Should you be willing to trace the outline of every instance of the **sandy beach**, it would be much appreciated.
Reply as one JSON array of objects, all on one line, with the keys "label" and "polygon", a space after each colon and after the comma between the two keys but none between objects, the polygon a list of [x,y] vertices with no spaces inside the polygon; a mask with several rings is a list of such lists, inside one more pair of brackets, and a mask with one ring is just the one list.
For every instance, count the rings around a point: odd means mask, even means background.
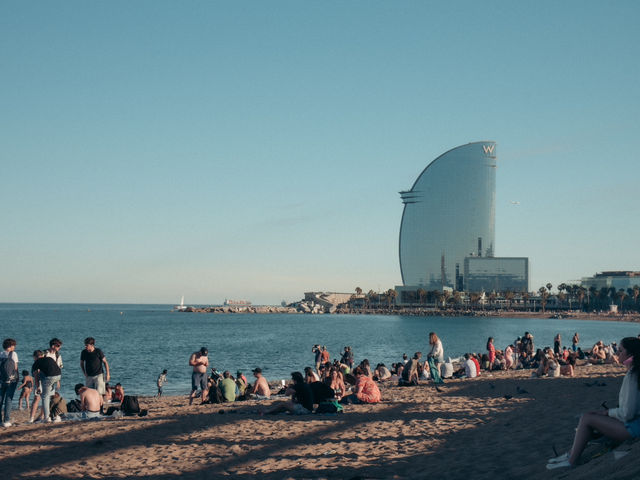
[{"label": "sandy beach", "polygon": [[89,422],[63,422],[55,425],[27,424],[25,412],[14,411],[15,426],[0,430],[0,470],[5,478],[135,478],[139,479],[264,478],[282,479],[355,478],[489,478],[498,475],[504,478],[638,478],[640,443],[624,444],[617,449],[631,453],[616,460],[621,455],[594,444],[582,455],[586,463],[571,470],[546,471],[546,459],[569,448],[579,413],[598,408],[603,401],[615,406],[623,372],[621,366],[579,366],[576,377],[529,379],[530,371],[495,372],[470,380],[449,380],[438,393],[431,384],[404,388],[385,385],[382,404],[347,406],[343,414],[300,416],[259,416],[256,401],[217,405],[187,405],[186,397],[141,398],[141,407],[149,409],[149,416]]}]

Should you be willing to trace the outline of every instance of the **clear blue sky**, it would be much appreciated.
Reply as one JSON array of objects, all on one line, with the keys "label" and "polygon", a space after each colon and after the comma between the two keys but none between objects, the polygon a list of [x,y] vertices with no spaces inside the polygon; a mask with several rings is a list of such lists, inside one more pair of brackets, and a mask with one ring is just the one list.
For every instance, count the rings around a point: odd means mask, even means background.
[{"label": "clear blue sky", "polygon": [[640,269],[638,134],[640,130],[640,3],[635,1],[438,2],[416,1],[297,1],[180,1],[93,2],[3,1],[0,10],[0,301],[176,303],[184,293],[186,303],[220,303],[226,298],[247,298],[258,304],[297,300],[308,290],[387,289],[401,283],[398,261],[398,235],[402,209],[398,191],[409,188],[428,162],[452,147],[480,139],[498,141],[496,256],[530,256],[532,290],[549,281],[555,285],[608,269]]}]

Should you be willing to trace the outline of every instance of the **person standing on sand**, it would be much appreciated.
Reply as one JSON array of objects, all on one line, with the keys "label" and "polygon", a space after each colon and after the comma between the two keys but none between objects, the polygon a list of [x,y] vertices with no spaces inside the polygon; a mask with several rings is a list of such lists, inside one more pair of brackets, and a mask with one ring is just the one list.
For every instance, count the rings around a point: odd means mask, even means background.
[{"label": "person standing on sand", "polygon": [[8,338],[3,341],[3,350],[0,354],[0,364],[1,368],[0,373],[1,378],[0,381],[0,418],[3,427],[8,427],[12,426],[10,419],[13,398],[18,382],[19,377],[18,362],[18,356],[15,350],[17,343],[14,339]]},{"label": "person standing on sand", "polygon": [[440,363],[444,363],[444,352],[442,342],[436,334],[435,332],[429,332],[429,344],[431,347],[431,349],[427,356],[433,358],[437,366]]},{"label": "person standing on sand", "polygon": [[84,340],[85,348],[81,353],[81,369],[85,377],[85,385],[89,388],[95,388],[101,395],[105,395],[105,382],[110,382],[110,371],[108,362],[101,349],[95,347],[95,339],[92,337],[88,337]]},{"label": "person standing on sand", "polygon": [[554,353],[555,355],[559,355],[560,354],[561,346],[561,336],[559,332],[555,337],[554,340]]},{"label": "person standing on sand", "polygon": [[322,349],[321,349],[319,344],[317,344],[312,347],[312,351],[315,355],[315,364],[316,372],[318,372],[319,374],[320,369],[322,354]]},{"label": "person standing on sand", "polygon": [[330,355],[326,348],[327,347],[323,345],[322,347],[321,354],[321,361],[322,365],[325,365],[330,362]]},{"label": "person standing on sand", "polygon": [[165,368],[160,375],[158,377],[157,381],[157,385],[158,391],[156,396],[159,398],[162,396],[163,391],[163,387],[167,382],[167,374],[168,372]]},{"label": "person standing on sand", "polygon": [[493,370],[493,365],[495,361],[496,357],[496,352],[494,344],[494,340],[493,337],[489,337],[487,343],[488,356],[489,362],[488,369],[489,371]]},{"label": "person standing on sand", "polygon": [[579,336],[578,332],[575,332],[572,341],[572,347],[574,352],[578,351],[577,350],[577,346],[579,342]]},{"label": "person standing on sand", "polygon": [[206,402],[208,397],[207,372],[209,363],[208,356],[208,351],[206,347],[202,347],[199,351],[192,353],[189,360],[189,365],[193,367],[192,376],[192,389],[189,400],[189,405],[193,404],[193,400],[196,396],[199,387],[201,392],[202,405]]}]

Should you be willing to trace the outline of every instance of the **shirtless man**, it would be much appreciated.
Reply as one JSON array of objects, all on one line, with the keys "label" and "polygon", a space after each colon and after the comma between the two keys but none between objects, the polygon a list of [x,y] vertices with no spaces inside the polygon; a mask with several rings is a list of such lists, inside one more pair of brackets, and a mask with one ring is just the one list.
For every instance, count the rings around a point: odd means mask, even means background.
[{"label": "shirtless man", "polygon": [[205,403],[208,397],[207,371],[209,363],[208,358],[208,352],[207,348],[203,347],[198,351],[192,353],[188,364],[193,367],[192,378],[192,389],[189,401],[189,405],[193,404],[193,399],[195,398],[199,387],[202,393],[201,398],[203,403]]},{"label": "shirtless man", "polygon": [[103,405],[103,399],[99,392],[95,389],[87,387],[82,384],[75,384],[75,393],[80,397],[81,407],[83,418],[88,419],[96,418],[100,417],[100,413]]},{"label": "shirtless man", "polygon": [[269,399],[271,394],[269,385],[266,379],[262,375],[262,370],[258,367],[253,370],[252,372],[256,380],[251,390],[251,394],[256,396],[256,398],[261,399]]}]

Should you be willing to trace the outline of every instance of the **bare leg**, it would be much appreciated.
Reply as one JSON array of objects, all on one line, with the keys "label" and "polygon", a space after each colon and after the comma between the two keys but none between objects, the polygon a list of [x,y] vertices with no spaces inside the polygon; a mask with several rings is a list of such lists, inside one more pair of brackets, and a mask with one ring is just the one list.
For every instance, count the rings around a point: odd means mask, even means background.
[{"label": "bare leg", "polygon": [[632,437],[626,429],[623,423],[617,419],[595,413],[586,413],[581,418],[576,433],[569,460],[571,465],[575,465],[582,452],[583,452],[595,429],[607,437],[617,441],[624,441]]},{"label": "bare leg", "polygon": [[204,403],[208,401],[209,389],[207,389],[202,391],[202,403]]},{"label": "bare leg", "polygon": [[40,396],[36,396],[33,401],[32,404],[31,408],[30,419],[35,420],[36,420],[36,412],[38,408],[40,400]]}]

